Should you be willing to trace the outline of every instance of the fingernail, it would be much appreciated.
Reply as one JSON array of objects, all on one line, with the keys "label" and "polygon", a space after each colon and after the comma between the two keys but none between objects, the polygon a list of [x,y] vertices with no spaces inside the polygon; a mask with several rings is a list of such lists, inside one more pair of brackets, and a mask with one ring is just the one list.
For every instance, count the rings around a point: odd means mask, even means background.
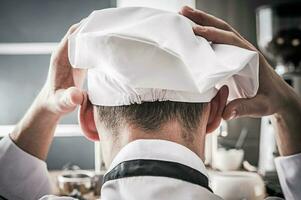
[{"label": "fingernail", "polygon": [[235,110],[234,109],[231,113],[229,120],[234,119],[235,119],[237,115],[237,111]]},{"label": "fingernail", "polygon": [[65,105],[68,106],[73,106],[77,105],[73,103],[75,102],[73,102],[71,97],[69,96],[71,95],[66,95],[65,100]]},{"label": "fingernail", "polygon": [[188,11],[194,11],[194,9],[188,6],[185,6],[185,9]]},{"label": "fingernail", "polygon": [[197,25],[199,26],[195,26],[192,28],[196,31],[205,31],[206,28],[203,26]]}]

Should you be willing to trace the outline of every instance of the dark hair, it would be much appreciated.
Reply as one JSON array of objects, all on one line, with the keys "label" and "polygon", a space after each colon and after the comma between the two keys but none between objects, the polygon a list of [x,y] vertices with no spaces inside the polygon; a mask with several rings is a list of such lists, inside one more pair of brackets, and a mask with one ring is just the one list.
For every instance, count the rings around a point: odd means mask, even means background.
[{"label": "dark hair", "polygon": [[162,125],[172,120],[176,120],[181,124],[183,136],[188,139],[191,138],[191,133],[195,131],[199,126],[203,110],[205,104],[201,103],[171,102],[173,101],[156,101],[154,102],[145,102],[141,104],[135,104],[123,106],[97,106],[97,110],[100,122],[102,122],[106,128],[115,132],[124,124],[124,122],[135,126],[136,127],[141,129],[146,132],[151,131],[156,131],[160,129]]}]

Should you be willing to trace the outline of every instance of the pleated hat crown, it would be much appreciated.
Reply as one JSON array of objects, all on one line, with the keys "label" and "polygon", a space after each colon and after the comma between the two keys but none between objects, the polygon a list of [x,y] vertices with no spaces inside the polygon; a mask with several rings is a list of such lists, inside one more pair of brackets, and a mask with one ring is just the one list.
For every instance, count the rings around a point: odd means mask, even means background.
[{"label": "pleated hat crown", "polygon": [[95,11],[81,22],[80,26],[69,38],[69,59],[72,66],[76,68],[88,69],[88,92],[90,101],[95,105],[110,106],[128,105],[138,103],[156,101],[201,102],[209,102],[216,94],[221,85],[229,85],[229,100],[245,97],[252,97],[256,94],[258,87],[258,53],[231,45],[217,44],[212,44],[205,39],[194,34],[192,28],[195,24],[187,18],[179,14],[151,8],[135,7],[126,7],[124,8],[113,8]]}]

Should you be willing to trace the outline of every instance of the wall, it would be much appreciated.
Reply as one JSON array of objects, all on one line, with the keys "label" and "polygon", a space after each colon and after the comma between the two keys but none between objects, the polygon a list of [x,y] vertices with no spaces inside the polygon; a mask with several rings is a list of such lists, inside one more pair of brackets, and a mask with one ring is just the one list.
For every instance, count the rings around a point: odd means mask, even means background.
[{"label": "wall", "polygon": [[[21,0],[0,0],[0,43],[15,42],[58,42],[64,35],[70,26],[89,14],[92,10],[106,8],[111,6],[111,0],[53,0],[49,1],[33,0],[19,1]],[[33,56],[29,55],[7,56],[1,55],[0,60],[0,125],[13,124],[17,123],[24,114],[39,91],[43,84],[47,74],[49,63],[50,55],[43,55]],[[94,167],[94,150],[93,143],[88,141],[83,137],[77,137],[73,138],[56,138],[53,143],[47,161],[49,169],[60,169],[65,164],[67,160],[86,169]],[[77,123],[76,112],[64,118],[60,123]]]},{"label": "wall", "polygon": [[[71,25],[78,22],[84,17],[88,16],[93,10],[98,9],[106,8],[111,6],[111,0],[54,0],[49,1],[29,0],[23,1],[13,0],[0,0],[0,43],[9,42],[59,42]],[[50,55],[37,56],[23,55],[21,56],[0,56],[0,111],[0,124],[13,124],[17,122],[24,113],[42,86],[47,74]],[[76,114],[72,114],[63,119],[62,123],[76,123]]]}]

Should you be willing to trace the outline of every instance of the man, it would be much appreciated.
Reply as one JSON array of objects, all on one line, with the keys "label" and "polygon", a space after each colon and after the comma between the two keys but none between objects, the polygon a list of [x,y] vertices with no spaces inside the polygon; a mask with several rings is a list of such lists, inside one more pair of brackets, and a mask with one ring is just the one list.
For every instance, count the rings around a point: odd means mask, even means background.
[{"label": "man", "polygon": [[[80,104],[80,121],[81,127],[87,136],[92,139],[102,138],[106,165],[110,165],[102,191],[102,199],[221,199],[212,193],[209,187],[204,166],[201,160],[203,156],[205,135],[217,128],[222,118],[227,120],[245,116],[258,117],[273,114],[277,125],[277,141],[281,156],[276,162],[282,187],[287,199],[301,199],[301,194],[298,189],[301,177],[300,165],[301,161],[301,137],[300,130],[301,102],[300,98],[273,70],[260,53],[259,89],[256,96],[250,99],[237,99],[226,105],[229,90],[223,86],[209,103],[198,103],[192,104],[173,102],[164,102],[144,103],[140,105],[118,106],[111,108],[100,106],[93,106],[89,100],[87,94],[80,89],[85,75],[85,71],[71,68],[68,58],[67,37],[77,29],[76,24],[68,32],[61,42],[56,52],[52,55],[48,79],[40,93],[31,107],[12,133],[1,141],[0,152],[0,193],[3,198],[14,199],[37,199],[51,192],[46,166],[42,160],[45,160],[52,140],[55,127],[62,116],[72,111]],[[254,47],[225,22],[203,12],[184,7],[180,13],[200,25],[194,27],[194,33],[203,37],[212,42],[238,46],[250,50],[257,51]],[[290,166],[290,171],[285,170]]]}]

